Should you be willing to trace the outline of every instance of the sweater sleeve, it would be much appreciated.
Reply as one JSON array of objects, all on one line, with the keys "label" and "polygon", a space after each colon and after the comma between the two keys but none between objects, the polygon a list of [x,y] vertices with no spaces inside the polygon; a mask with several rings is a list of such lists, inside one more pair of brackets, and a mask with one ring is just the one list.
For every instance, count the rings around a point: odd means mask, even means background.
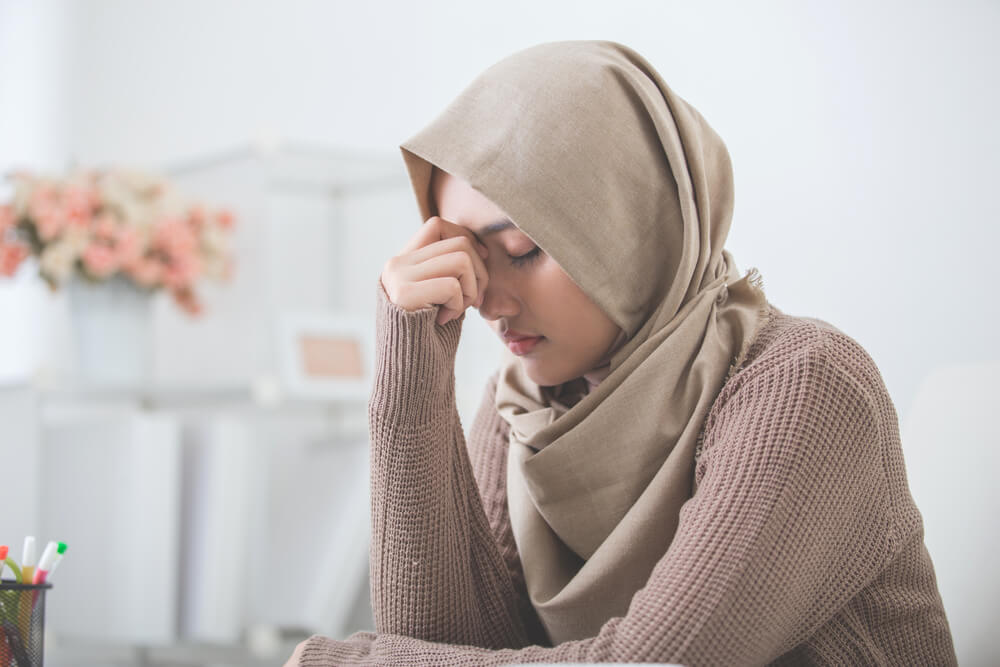
[{"label": "sweater sleeve", "polygon": [[371,579],[373,608],[377,631],[427,640],[476,645],[495,648],[525,645],[525,631],[519,620],[515,596],[503,558],[491,534],[470,465],[454,395],[454,363],[464,315],[440,327],[435,321],[437,307],[408,312],[390,302],[379,282],[376,330],[376,362],[373,388],[369,404],[369,425],[371,444]]},{"label": "sweater sleeve", "polygon": [[854,360],[844,358],[826,337],[813,342],[780,363],[744,369],[736,388],[712,408],[697,473],[697,493],[682,507],[676,536],[644,586],[634,595],[626,615],[608,620],[597,636],[549,647],[536,646],[498,650],[474,646],[456,646],[392,634],[359,633],[342,642],[313,636],[304,647],[302,665],[383,664],[413,660],[445,665],[539,662],[659,661],[693,665],[768,663],[802,643],[880,573],[899,546],[883,466],[886,444],[880,436],[881,417],[850,367]]},{"label": "sweater sleeve", "polygon": [[496,409],[495,402],[498,372],[492,375],[488,381],[479,407],[468,435],[468,449],[473,471],[486,515],[495,542],[499,548],[514,590],[517,609],[526,631],[528,641],[533,644],[552,645],[530,601],[518,552],[512,529],[507,505],[506,484],[507,457],[509,449],[509,427]]}]

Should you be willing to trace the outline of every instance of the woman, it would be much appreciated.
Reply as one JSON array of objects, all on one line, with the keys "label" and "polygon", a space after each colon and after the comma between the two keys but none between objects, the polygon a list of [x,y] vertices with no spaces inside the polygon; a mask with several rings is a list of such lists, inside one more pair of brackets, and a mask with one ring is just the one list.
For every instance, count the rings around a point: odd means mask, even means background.
[{"label": "woman", "polygon": [[[732,217],[733,180],[726,146],[700,115],[670,90],[650,64],[625,46],[607,42],[561,42],[522,50],[488,69],[428,127],[401,147],[425,222],[407,246],[387,263],[379,281],[376,378],[369,409],[372,450],[372,595],[378,634],[360,633],[342,642],[314,636],[299,646],[291,662],[306,665],[372,663],[497,664],[524,662],[662,661],[686,664],[953,664],[956,658],[917,510],[908,491],[894,408],[873,360],[853,340],[826,322],[789,316],[767,302],[755,270],[741,276],[724,245]],[[466,439],[455,408],[453,367],[465,309],[475,306],[508,348]]]}]

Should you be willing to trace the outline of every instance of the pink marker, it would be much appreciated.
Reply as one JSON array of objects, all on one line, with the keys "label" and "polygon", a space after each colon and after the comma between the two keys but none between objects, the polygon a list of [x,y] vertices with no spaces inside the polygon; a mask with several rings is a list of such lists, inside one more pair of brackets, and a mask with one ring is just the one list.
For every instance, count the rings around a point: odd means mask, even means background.
[{"label": "pink marker", "polygon": [[44,583],[48,575],[55,563],[58,552],[58,544],[54,541],[48,542],[40,560],[34,572],[33,576],[32,583],[36,585]]},{"label": "pink marker", "polygon": [[[49,541],[34,572],[32,582],[35,585],[44,584],[48,576],[56,567],[66,549],[66,544],[62,542]],[[36,602],[39,594],[39,590],[35,590],[32,596],[32,609]]]}]

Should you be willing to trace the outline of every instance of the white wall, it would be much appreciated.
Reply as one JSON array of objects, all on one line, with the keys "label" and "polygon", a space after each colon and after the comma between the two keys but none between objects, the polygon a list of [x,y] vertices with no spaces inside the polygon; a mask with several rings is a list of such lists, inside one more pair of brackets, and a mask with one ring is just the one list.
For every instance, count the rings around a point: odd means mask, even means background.
[{"label": "white wall", "polygon": [[[1000,322],[992,268],[1000,235],[995,187],[1000,150],[998,75],[1000,7],[996,2],[699,2],[444,2],[232,2],[205,0],[164,3],[105,0],[30,3],[0,2],[0,166],[76,159],[83,163],[129,162],[156,166],[238,144],[261,133],[393,154],[398,143],[420,128],[483,68],[518,48],[554,39],[607,38],[630,44],[651,61],[677,91],[703,113],[725,139],[733,156],[737,189],[735,221],[729,245],[741,267],[759,266],[770,300],[788,313],[826,318],[862,343],[877,362],[904,420],[922,379],[942,365],[995,362],[995,329]],[[25,337],[7,326],[35,306],[0,295],[0,374],[20,366],[11,350]],[[406,238],[372,229],[371,239],[387,258]],[[997,442],[947,443],[947,456],[962,458]],[[936,464],[924,451],[913,451],[907,463],[922,476]],[[928,524],[950,520],[929,496],[920,501]],[[492,369],[466,354],[462,374],[483,377]],[[938,568],[962,568],[962,562],[942,560]],[[362,276],[357,289],[370,291],[369,276]]]},{"label": "white wall", "polygon": [[[65,165],[68,145],[67,82],[71,50],[70,42],[77,34],[64,4],[47,0],[28,2],[16,0],[0,0],[0,175],[17,166],[30,166],[37,169],[59,169]],[[50,349],[59,347],[61,333],[46,325],[52,315],[54,303],[58,301],[39,280],[34,279],[30,270],[23,270],[13,279],[0,278],[0,383],[30,374]],[[9,185],[0,178],[0,200],[7,200]]]},{"label": "white wall", "polygon": [[[11,0],[0,0],[0,175],[16,163],[48,167],[63,163],[66,147],[63,107],[67,47],[70,36],[69,24],[61,7],[51,3],[18,3]],[[29,392],[2,386],[11,379],[29,374],[60,336],[44,325],[54,300],[45,287],[26,270],[13,279],[0,278],[0,429],[0,468],[8,473],[0,486],[0,508],[6,508],[0,519],[0,543],[19,544],[23,536],[35,533],[38,517],[39,435],[32,418],[38,406]],[[0,182],[0,200],[6,200],[9,191]]]},{"label": "white wall", "polygon": [[[901,411],[907,409],[919,381],[935,364],[997,357],[990,345],[999,307],[989,291],[990,251],[1000,237],[995,221],[1000,204],[987,196],[997,172],[997,112],[995,31],[1000,20],[997,3],[765,3],[715,2],[688,3],[628,2],[471,3],[467,2],[143,2],[92,0],[60,4],[72,19],[73,38],[66,56],[66,86],[49,91],[63,98],[57,108],[36,94],[36,106],[66,137],[55,144],[82,163],[125,162],[159,165],[243,142],[262,133],[389,153],[433,116],[485,66],[516,49],[547,39],[610,38],[632,45],[654,63],[674,88],[702,111],[729,144],[736,171],[737,207],[730,245],[742,266],[758,265],[772,301],[789,312],[827,318],[863,343],[879,364]],[[32,78],[15,69],[14,81]]]}]

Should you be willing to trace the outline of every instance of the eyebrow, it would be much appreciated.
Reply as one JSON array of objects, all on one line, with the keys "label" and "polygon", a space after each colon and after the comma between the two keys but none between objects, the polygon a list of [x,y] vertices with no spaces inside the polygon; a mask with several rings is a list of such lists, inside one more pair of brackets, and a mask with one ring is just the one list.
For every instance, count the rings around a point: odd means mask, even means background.
[{"label": "eyebrow", "polygon": [[479,240],[481,236],[485,237],[507,229],[515,228],[516,227],[512,221],[508,218],[504,218],[490,224],[473,233]]}]

